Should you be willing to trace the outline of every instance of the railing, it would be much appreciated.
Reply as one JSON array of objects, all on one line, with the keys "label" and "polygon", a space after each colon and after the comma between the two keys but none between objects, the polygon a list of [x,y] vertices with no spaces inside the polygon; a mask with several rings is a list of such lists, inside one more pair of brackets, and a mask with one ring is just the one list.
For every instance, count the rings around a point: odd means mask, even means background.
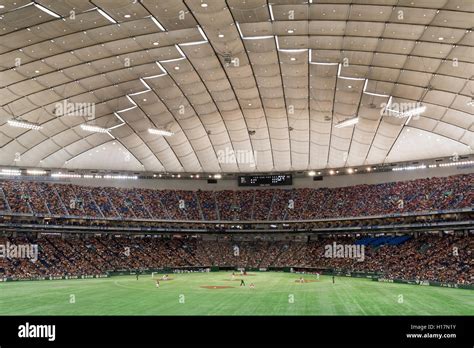
[{"label": "railing", "polygon": [[465,230],[474,226],[474,220],[466,220],[468,221],[444,222],[420,223],[389,225],[334,227],[315,228],[277,229],[241,229],[235,230],[231,229],[215,230],[204,228],[157,227],[137,227],[129,226],[125,227],[117,226],[96,226],[62,225],[31,224],[17,223],[0,223],[0,229],[16,231],[33,232],[84,232],[88,233],[101,232],[110,232],[143,234],[152,233],[174,233],[178,232],[187,233],[268,233],[301,233],[305,232],[322,233],[354,232],[352,233],[375,232],[406,232],[425,231],[434,229],[447,228],[454,230]]},{"label": "railing", "polygon": [[186,223],[213,224],[230,224],[234,225],[239,224],[266,224],[273,223],[277,224],[308,223],[320,222],[341,221],[364,220],[391,218],[417,216],[437,215],[474,212],[474,207],[467,208],[447,210],[423,211],[378,215],[347,217],[339,217],[315,219],[287,220],[214,220],[205,221],[201,220],[185,220],[155,219],[150,219],[130,218],[126,219],[120,218],[83,216],[71,215],[58,215],[17,213],[2,211],[0,211],[0,216],[13,216],[36,217],[59,218],[65,218],[87,220],[114,221],[147,222]]}]

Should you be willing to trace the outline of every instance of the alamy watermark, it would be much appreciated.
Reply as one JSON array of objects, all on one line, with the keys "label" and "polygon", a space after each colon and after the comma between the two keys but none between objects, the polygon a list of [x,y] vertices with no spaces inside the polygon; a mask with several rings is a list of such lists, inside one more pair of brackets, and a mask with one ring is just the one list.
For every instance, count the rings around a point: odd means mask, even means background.
[{"label": "alamy watermark", "polygon": [[88,120],[93,120],[95,117],[95,103],[83,102],[69,102],[67,99],[55,104],[55,115],[60,116],[72,116],[87,117]]},{"label": "alamy watermark", "polygon": [[410,117],[415,120],[419,119],[420,115],[426,108],[422,103],[418,102],[396,103],[398,102],[390,102],[386,103],[382,103],[380,113],[381,116],[389,116],[393,117],[402,118]]},{"label": "alamy watermark", "polygon": [[331,244],[325,245],[325,250],[324,257],[329,258],[350,258],[355,259],[360,262],[365,261],[365,246],[356,244],[337,244],[335,241]]},{"label": "alamy watermark", "polygon": [[0,244],[0,258],[7,258],[12,259],[16,258],[21,259],[28,259],[35,263],[38,259],[38,244],[18,244],[18,245],[7,242],[6,244]]},{"label": "alamy watermark", "polygon": [[216,154],[220,164],[245,164],[255,168],[257,159],[257,151],[241,150],[234,151],[232,148],[226,147],[225,150],[218,150]]}]

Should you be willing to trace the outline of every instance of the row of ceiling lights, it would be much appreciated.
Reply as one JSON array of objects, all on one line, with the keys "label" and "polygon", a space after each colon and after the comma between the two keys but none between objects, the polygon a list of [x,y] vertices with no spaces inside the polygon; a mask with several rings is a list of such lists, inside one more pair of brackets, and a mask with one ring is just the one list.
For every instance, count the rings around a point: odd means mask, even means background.
[{"label": "row of ceiling lights", "polygon": [[[429,168],[431,169],[439,167],[444,167],[461,166],[470,165],[474,164],[474,160],[467,160],[465,161],[455,161],[447,163],[424,165],[426,164],[417,165],[403,166],[392,168],[391,171],[408,171],[424,169]],[[331,175],[341,174],[350,174],[368,172],[376,171],[378,169],[384,169],[373,166],[368,166],[370,167],[358,168],[349,168],[338,170],[331,169],[324,173]],[[322,171],[317,172],[313,170],[308,172],[307,171],[307,175],[313,177],[317,175],[323,175]]]},{"label": "row of ceiling lights", "polygon": [[153,174],[154,179],[155,178],[177,178],[177,179],[181,178],[185,178],[198,179],[202,178],[202,179],[206,178],[213,179],[221,179],[223,175],[219,174],[210,175],[212,174],[205,175],[195,174],[168,174]]},{"label": "row of ceiling lights", "polygon": [[[97,179],[134,180],[140,178],[136,175],[104,174],[81,174],[68,172],[67,174],[60,171],[49,174],[51,177],[58,178],[74,178]],[[459,166],[474,165],[474,160],[466,160],[464,161],[455,161],[447,163],[425,165],[425,164],[405,166],[396,167],[391,169],[393,171],[410,171],[430,168]],[[314,171],[314,170],[307,172],[307,175],[311,177],[323,175],[351,174],[376,171],[378,169],[385,169],[375,166],[370,166],[362,168],[349,168],[338,170],[331,169],[327,171]],[[17,169],[5,168],[0,170],[0,176],[19,176],[23,175],[28,176],[48,176],[48,171],[41,169]],[[209,174],[205,175],[195,174],[153,174],[153,178],[196,179],[222,179],[222,174]]]}]

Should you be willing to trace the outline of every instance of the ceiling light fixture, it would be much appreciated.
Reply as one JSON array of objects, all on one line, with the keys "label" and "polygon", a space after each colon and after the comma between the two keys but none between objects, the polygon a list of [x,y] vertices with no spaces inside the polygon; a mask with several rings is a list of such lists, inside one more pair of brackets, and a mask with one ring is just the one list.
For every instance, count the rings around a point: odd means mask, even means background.
[{"label": "ceiling light fixture", "polygon": [[148,17],[151,18],[154,23],[160,30],[165,31],[167,30],[161,25],[161,23],[153,16]]},{"label": "ceiling light fixture", "polygon": [[419,106],[414,108],[400,113],[398,114],[400,115],[396,117],[404,118],[407,117],[411,117],[419,115],[426,111],[426,106],[422,105]]},{"label": "ceiling light fixture", "polygon": [[[181,46],[189,46],[202,44],[207,43],[209,42],[207,37],[202,28],[198,25],[197,27],[203,39],[204,40],[191,42],[183,43],[179,44],[179,46],[177,45],[178,47]],[[184,52],[180,51],[181,55],[184,56],[185,56]]]},{"label": "ceiling light fixture", "polygon": [[397,167],[392,169],[392,171],[408,171],[422,169],[426,169],[426,165],[422,164],[422,165],[415,166]]},{"label": "ceiling light fixture", "polygon": [[36,3],[34,3],[34,6],[44,12],[56,18],[61,18],[61,16],[45,7]]},{"label": "ceiling light fixture", "polygon": [[244,37],[244,36],[241,30],[239,23],[236,21],[235,23],[240,36],[243,40],[249,40],[266,39],[272,39],[277,36],[270,35],[264,36],[258,36]]},{"label": "ceiling light fixture", "polygon": [[341,76],[342,65],[339,62],[338,67],[338,74],[337,74],[339,78],[343,79],[352,80],[356,80],[358,81],[365,80],[365,78],[361,78],[349,77]]},{"label": "ceiling light fixture", "polygon": [[376,93],[368,92],[366,91],[368,83],[368,79],[366,79],[364,84],[363,91],[364,94],[376,96],[383,97],[390,97],[389,95]]},{"label": "ceiling light fixture", "polygon": [[0,175],[7,176],[19,176],[21,175],[21,171],[20,170],[8,169],[3,169],[0,171]]},{"label": "ceiling light fixture", "polygon": [[10,126],[18,128],[23,128],[33,130],[38,130],[42,129],[42,126],[35,124],[23,121],[15,120],[8,120],[7,122]]},{"label": "ceiling light fixture", "polygon": [[45,175],[46,173],[46,171],[44,170],[28,169],[26,170],[27,174],[32,175]]},{"label": "ceiling light fixture", "polygon": [[155,78],[167,75],[167,71],[164,68],[160,63],[161,62],[155,62],[162,72],[163,73],[155,75],[144,77],[143,78],[144,80],[149,79]]},{"label": "ceiling light fixture", "polygon": [[148,131],[151,134],[166,136],[171,136],[175,134],[169,131],[157,129],[149,128]]},{"label": "ceiling light fixture", "polygon": [[103,133],[107,133],[108,131],[107,129],[97,126],[95,126],[91,125],[83,124],[80,126],[83,130],[91,132]]},{"label": "ceiling light fixture", "polygon": [[335,126],[335,128],[341,128],[351,126],[357,124],[359,120],[358,117],[353,117],[355,118],[351,118],[338,123]]},{"label": "ceiling light fixture", "polygon": [[279,43],[278,36],[274,36],[274,38],[276,45],[278,51],[287,52],[295,53],[300,52],[305,52],[309,50],[307,49],[281,49],[279,45]]},{"label": "ceiling light fixture", "polygon": [[271,21],[274,21],[274,16],[272,6],[271,4],[268,4],[269,11],[270,15]]},{"label": "ceiling light fixture", "polygon": [[97,7],[97,11],[105,18],[111,22],[115,24],[117,23],[113,18],[104,11],[102,9],[98,8]]}]

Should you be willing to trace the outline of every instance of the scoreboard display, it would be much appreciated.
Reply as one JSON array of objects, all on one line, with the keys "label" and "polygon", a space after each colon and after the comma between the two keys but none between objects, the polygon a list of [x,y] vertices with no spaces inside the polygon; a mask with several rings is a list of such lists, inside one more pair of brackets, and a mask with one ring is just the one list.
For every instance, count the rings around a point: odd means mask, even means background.
[{"label": "scoreboard display", "polygon": [[286,174],[288,175],[259,175],[239,176],[238,181],[238,186],[275,186],[292,185],[292,175]]}]

